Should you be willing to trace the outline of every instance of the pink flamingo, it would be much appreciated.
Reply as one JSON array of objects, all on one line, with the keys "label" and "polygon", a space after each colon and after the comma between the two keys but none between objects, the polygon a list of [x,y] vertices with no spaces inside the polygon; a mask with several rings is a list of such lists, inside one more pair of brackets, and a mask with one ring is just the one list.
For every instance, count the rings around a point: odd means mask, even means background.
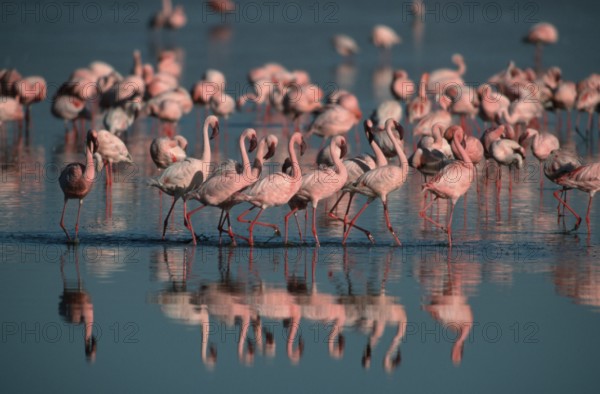
[{"label": "pink flamingo", "polygon": [[26,122],[30,123],[30,105],[45,100],[47,93],[47,87],[45,79],[40,76],[30,76],[17,81],[15,87],[20,102],[25,106],[25,116]]},{"label": "pink flamingo", "polygon": [[425,116],[414,126],[413,131],[413,135],[416,136],[420,135],[424,136],[428,136],[432,135],[433,126],[437,124],[441,125],[444,130],[451,126],[452,122],[452,115],[448,111],[444,109],[440,109],[429,113]]},{"label": "pink flamingo", "polygon": [[[383,131],[385,128],[385,123],[387,119],[391,118],[400,123],[403,115],[402,111],[402,107],[400,103],[394,100],[387,100],[379,104],[377,108],[373,112],[370,118],[378,129]],[[381,133],[384,135],[386,133]]]},{"label": "pink flamingo", "polygon": [[358,178],[354,184],[358,192],[368,197],[367,201],[350,222],[349,226],[344,235],[342,243],[345,244],[350,232],[356,221],[369,205],[376,198],[380,198],[383,204],[386,226],[398,245],[402,245],[392,226],[388,213],[387,198],[388,194],[396,190],[402,186],[407,179],[408,171],[408,162],[406,156],[400,143],[393,135],[392,128],[399,129],[399,124],[390,118],[386,123],[386,130],[395,147],[399,161],[399,165],[389,164],[376,168],[366,172]]},{"label": "pink flamingo", "polygon": [[408,101],[412,95],[416,93],[415,83],[409,78],[408,73],[404,70],[397,70],[394,72],[393,81],[391,87],[391,91],[395,98],[401,101]]},{"label": "pink flamingo", "polygon": [[61,119],[65,122],[65,128],[68,121],[73,121],[73,127],[75,130],[75,125],[74,121],[79,118],[84,119],[91,119],[91,114],[87,109],[83,100],[75,96],[64,94],[60,94],[55,96],[52,102],[52,106],[51,111],[54,116]]},{"label": "pink flamingo", "polygon": [[[464,136],[465,144],[464,148],[466,152],[474,166],[475,172],[475,179],[477,183],[478,177],[478,171],[477,167],[480,162],[484,160],[484,148],[480,140],[472,136]],[[454,137],[454,133],[460,129],[459,126],[454,125],[449,127],[444,134],[444,136],[447,140],[451,142]],[[456,158],[459,154],[456,146],[451,144],[452,152]],[[476,183],[477,187],[477,192],[479,192],[479,185],[480,184]]]},{"label": "pink flamingo", "polygon": [[[584,165],[583,161],[575,152],[565,149],[559,149],[550,153],[544,162],[544,173],[549,180],[555,183],[561,176],[571,172]],[[563,188],[554,192],[554,196],[559,202],[557,208],[557,213],[560,221],[560,209],[561,205],[566,206],[566,195],[569,188],[563,185]],[[562,193],[559,199],[558,193]],[[565,204],[561,204],[563,200]]]},{"label": "pink flamingo", "polygon": [[164,125],[164,129],[167,134],[171,136],[175,133],[176,125],[183,115],[183,109],[178,101],[170,99],[156,101],[152,100],[148,102],[147,110],[150,116],[158,118]]},{"label": "pink flamingo", "polygon": [[347,35],[343,34],[338,34],[333,36],[332,41],[333,46],[335,50],[340,56],[345,57],[351,57],[357,54],[360,50],[358,45],[354,39]]},{"label": "pink flamingo", "polygon": [[[187,198],[198,200],[202,205],[187,214],[186,220],[189,224],[192,235],[195,238],[191,220],[191,216],[207,206],[213,206],[221,208],[222,212],[218,227],[220,235],[223,230],[224,220],[228,221],[228,232],[234,246],[235,244],[235,235],[231,228],[229,217],[229,211],[235,205],[232,199],[235,194],[256,182],[260,176],[262,169],[262,160],[269,158],[271,156],[265,155],[266,139],[257,153],[257,159],[260,163],[260,167],[251,166],[247,153],[253,151],[257,146],[256,130],[249,128],[240,135],[239,142],[240,153],[243,161],[239,163],[232,160],[224,163],[197,189],[189,193]],[[245,150],[245,141],[250,140],[248,152]],[[268,153],[274,153],[274,147],[273,151]],[[223,216],[225,212],[227,216]]]},{"label": "pink flamingo", "polygon": [[133,160],[124,143],[120,138],[106,130],[101,130],[97,132],[97,138],[98,142],[97,153],[100,155],[102,162],[108,165],[107,171],[106,184],[111,187],[113,183],[113,172],[112,165],[113,163],[117,164],[123,162],[133,164]]},{"label": "pink flamingo", "polygon": [[559,34],[555,26],[546,22],[541,22],[532,26],[527,35],[523,39],[524,42],[534,44],[536,47],[535,58],[536,68],[541,69],[542,51],[543,45],[554,44],[558,41]]},{"label": "pink flamingo", "polygon": [[431,103],[428,98],[426,92],[426,87],[428,83],[429,77],[429,73],[423,73],[419,85],[419,92],[418,96],[413,99],[408,105],[407,109],[409,122],[413,123],[422,119],[431,112]]},{"label": "pink flamingo", "polygon": [[15,99],[11,97],[4,97],[0,96],[0,127],[4,122],[11,121],[20,121],[24,118],[23,109],[21,104],[18,99]]},{"label": "pink flamingo", "polygon": [[15,69],[0,69],[0,96],[6,96],[15,97],[17,94],[16,84],[22,79],[22,75]]},{"label": "pink flamingo", "polygon": [[[346,231],[346,226],[348,222],[348,215],[353,198],[356,192],[354,185],[357,179],[365,173],[375,168],[384,166],[388,164],[386,157],[373,135],[373,122],[368,118],[364,123],[364,128],[367,138],[375,156],[364,154],[342,161],[347,170],[348,177],[340,196],[330,210],[328,214],[330,218],[342,221],[344,224],[344,234]],[[349,193],[350,195],[345,212],[344,219],[340,218],[333,213],[344,196]],[[354,227],[363,232],[373,244],[374,239],[369,231],[355,225]],[[400,132],[398,136],[393,136],[402,142],[403,133],[399,125]],[[387,139],[392,147],[394,143],[388,137]],[[317,162],[321,164],[318,158]]]},{"label": "pink flamingo", "polygon": [[[590,132],[592,130],[593,114],[597,107],[600,103],[600,87],[585,87],[579,91],[575,103],[575,107],[579,112],[584,111],[588,113],[588,120],[587,125],[586,132]],[[579,118],[577,116],[577,121]],[[578,126],[576,123],[576,127]]]},{"label": "pink flamingo", "polygon": [[453,152],[449,143],[443,136],[445,127],[437,122],[432,129],[432,136],[423,136],[418,143],[415,152],[409,157],[408,161],[410,166],[420,171],[425,177],[437,174],[454,156]]},{"label": "pink flamingo", "polygon": [[[304,153],[306,146],[301,133],[295,132],[291,137],[288,146],[289,157],[292,163],[292,171],[291,175],[281,172],[275,172],[255,183],[241,194],[240,198],[252,204],[253,206],[238,216],[238,221],[243,222],[250,223],[249,229],[249,245],[254,246],[253,235],[253,230],[255,225],[273,228],[276,234],[280,234],[279,228],[274,224],[258,222],[258,220],[266,208],[282,205],[286,204],[298,191],[302,184],[302,174],[295,150],[295,145],[300,145],[300,156]],[[254,207],[259,207],[260,211],[251,222],[243,219]]]},{"label": "pink flamingo", "polygon": [[455,54],[451,58],[452,62],[459,67],[455,70],[444,68],[435,70],[431,72],[426,87],[430,92],[434,92],[438,95],[445,91],[450,85],[461,86],[465,85],[464,81],[462,77],[466,71],[466,65],[463,56],[459,54]]},{"label": "pink flamingo", "polygon": [[362,114],[355,96],[351,94],[345,94],[339,97],[337,104],[328,104],[324,109],[314,120],[310,126],[306,135],[308,137],[313,134],[326,138],[345,134],[361,120]]},{"label": "pink flamingo", "polygon": [[172,138],[166,137],[160,137],[153,139],[153,140],[150,146],[150,154],[153,161],[158,169],[164,169],[176,162],[183,161],[187,156],[185,150],[188,144],[187,140],[182,135],[177,135]]},{"label": "pink flamingo", "polygon": [[227,120],[232,113],[235,112],[236,104],[235,100],[229,95],[222,91],[220,91],[210,97],[209,104],[210,108],[213,113],[218,116],[222,117]]},{"label": "pink flamingo", "polygon": [[373,27],[371,37],[372,42],[375,47],[388,51],[394,46],[402,43],[401,37],[390,27],[385,25],[380,24]]},{"label": "pink flamingo", "polygon": [[[586,215],[586,219],[588,234],[591,233],[590,220],[591,206],[592,200],[595,194],[600,188],[600,163],[591,163],[579,167],[556,178],[555,183],[556,183],[566,188],[572,188],[580,190],[589,194],[588,206]],[[577,221],[572,231],[577,230],[581,222],[581,217],[563,200],[557,197],[558,191],[553,194],[558,198],[560,203],[562,204],[576,217]]]},{"label": "pink flamingo", "polygon": [[[452,146],[458,154],[457,156],[458,160],[453,163],[446,166],[435,176],[428,182],[422,185],[423,191],[431,191],[436,197],[419,212],[420,216],[446,232],[448,235],[448,240],[450,248],[452,247],[452,221],[454,209],[458,199],[466,193],[470,187],[474,179],[473,174],[474,166],[469,156],[464,148],[464,131],[460,128],[453,132]],[[451,206],[450,214],[445,228],[440,224],[427,216],[426,212],[433,203],[440,198],[450,200]]]},{"label": "pink flamingo", "polygon": [[477,90],[480,97],[480,117],[486,122],[496,122],[499,118],[499,112],[504,108],[508,109],[510,105],[510,100],[500,92],[494,92],[491,85],[488,82],[479,86]]},{"label": "pink flamingo", "polygon": [[[571,110],[574,108],[577,96],[576,84],[571,81],[563,81],[561,80],[558,85],[553,97],[554,108],[558,111],[561,110],[565,110],[567,113],[567,128],[570,129],[571,115]],[[560,126],[560,120],[559,122],[559,128]]]},{"label": "pink flamingo", "polygon": [[[326,199],[330,197],[342,189],[346,183],[348,176],[348,172],[341,159],[347,152],[347,148],[345,138],[341,136],[332,137],[329,148],[333,162],[333,166],[322,166],[310,172],[303,175],[301,187],[295,196],[301,199],[311,202],[312,208],[312,233],[315,239],[316,245],[320,247],[316,225],[316,212],[319,201]],[[285,216],[286,228],[289,216],[296,212],[298,208],[294,208]]]},{"label": "pink flamingo", "polygon": [[78,243],[78,235],[80,211],[83,200],[91,190],[95,179],[95,170],[93,154],[96,153],[99,145],[96,131],[90,130],[87,135],[86,152],[86,164],[76,163],[69,163],[62,171],[59,178],[59,183],[64,195],[64,202],[60,225],[67,237],[68,241],[72,241],[64,224],[64,217],[68,200],[71,199],[79,199],[79,204],[75,228],[75,238],[74,242]]},{"label": "pink flamingo", "polygon": [[540,189],[543,189],[543,163],[549,156],[551,152],[560,148],[560,144],[557,137],[549,133],[541,133],[537,130],[529,127],[519,140],[522,144],[525,140],[532,139],[532,152],[535,158],[538,159],[540,167]]},{"label": "pink flamingo", "polygon": [[[497,192],[499,196],[501,187],[502,171],[502,166],[508,167],[510,172],[514,165],[519,169],[523,168],[525,156],[525,150],[519,143],[511,139],[505,138],[501,138],[491,143],[490,150],[491,158],[499,164],[497,184]],[[509,175],[509,196],[512,192],[512,177]]]},{"label": "pink flamingo", "polygon": [[[212,115],[207,117],[204,123],[203,136],[203,153],[200,159],[197,159],[188,157],[182,161],[175,162],[164,170],[159,177],[150,179],[148,184],[158,188],[166,194],[174,197],[173,202],[165,219],[163,228],[162,239],[164,240],[169,218],[178,199],[182,198],[184,202],[184,219],[187,215],[187,203],[186,194],[200,185],[208,176],[211,170],[211,156],[210,139],[212,139],[218,134],[219,124],[217,117]],[[208,127],[212,127],[212,134],[209,138]],[[189,226],[186,220],[185,225]]]}]

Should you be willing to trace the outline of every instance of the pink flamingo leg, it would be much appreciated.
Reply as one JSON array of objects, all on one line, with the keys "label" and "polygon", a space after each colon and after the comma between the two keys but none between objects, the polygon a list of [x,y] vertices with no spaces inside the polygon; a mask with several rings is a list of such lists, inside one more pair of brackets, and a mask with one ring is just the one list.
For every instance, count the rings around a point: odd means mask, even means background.
[{"label": "pink flamingo leg", "polygon": [[233,246],[236,246],[235,236],[247,242],[249,242],[248,238],[245,237],[238,234],[234,233],[232,227],[229,214],[229,211],[227,211],[225,217],[227,221],[228,225],[228,234],[230,237],[232,241]]},{"label": "pink flamingo leg", "polygon": [[252,222],[251,223],[248,230],[249,232],[249,245],[252,246],[254,245],[253,238],[253,230],[255,223],[256,223],[263,212],[264,210],[262,207],[259,212]]},{"label": "pink flamingo leg", "polygon": [[[289,219],[291,215],[296,213],[298,209],[294,207],[289,213],[285,215],[284,220],[284,243],[287,244],[288,242],[288,227]],[[295,216],[296,222],[298,226],[298,231],[300,235],[301,240],[302,238],[302,234],[298,220],[296,214]]]},{"label": "pink flamingo leg", "polygon": [[305,242],[303,240],[303,235],[302,233],[300,224],[298,218],[297,211],[295,214],[294,212],[294,217],[297,227],[299,233],[300,239],[301,242]]},{"label": "pink flamingo leg", "polygon": [[78,236],[79,223],[80,213],[81,207],[83,203],[83,201],[81,198],[79,201],[79,205],[77,215],[75,230],[75,239],[77,242]]},{"label": "pink flamingo leg", "polygon": [[165,240],[165,236],[169,218],[174,208],[177,198],[174,198],[172,204],[164,221],[164,224],[162,236],[162,240]]},{"label": "pink flamingo leg", "polygon": [[399,246],[401,246],[401,243],[394,230],[392,226],[390,221],[388,208],[386,202],[382,200],[383,205],[384,209],[384,214],[387,227],[390,232]]},{"label": "pink flamingo leg", "polygon": [[[346,210],[345,215],[343,219],[335,215],[333,212],[345,194],[345,191],[336,202],[330,211],[329,210],[328,216],[333,219],[340,221],[344,223],[343,233],[345,234],[347,230],[347,224],[349,223],[348,219],[350,207],[350,205],[355,194],[350,192],[350,196]],[[353,227],[362,232],[366,235],[370,242],[375,243],[375,240],[370,231],[367,230],[359,226],[355,225]]]},{"label": "pink flamingo leg", "polygon": [[67,204],[68,200],[69,199],[65,198],[61,217],[60,226],[62,228],[66,235],[68,240],[70,241],[71,239],[65,227],[64,222],[64,218]]},{"label": "pink flamingo leg", "polygon": [[369,205],[373,200],[372,198],[369,198],[365,203],[363,206],[351,221],[347,230],[344,235],[342,243],[344,246],[346,243],[346,241],[356,221]]},{"label": "pink flamingo leg", "polygon": [[196,245],[197,243],[195,232],[192,225],[191,216],[197,212],[205,208],[206,206],[207,205],[203,205],[187,213],[187,205],[185,200],[184,203],[184,224],[190,231],[192,235],[193,240],[193,244]]},{"label": "pink flamingo leg", "polygon": [[431,223],[435,226],[443,230],[444,230],[444,226],[439,223],[435,221],[431,218],[427,216],[426,212],[431,206],[434,202],[438,200],[437,196],[429,202],[419,213],[419,216],[423,218],[425,220]]},{"label": "pink flamingo leg", "polygon": [[561,191],[559,190],[558,190],[553,193],[554,196],[559,202],[561,204],[565,207],[576,217],[577,221],[574,228],[570,231],[576,231],[579,226],[581,222],[581,217],[563,200],[557,194]]},{"label": "pink flamingo leg", "polygon": [[315,239],[316,245],[318,248],[320,245],[320,244],[317,233],[316,220],[316,206],[313,205],[312,210],[312,232]]},{"label": "pink flamingo leg", "polygon": [[587,211],[586,218],[587,227],[588,231],[588,234],[591,233],[590,218],[591,207],[592,201],[592,195],[590,194]]},{"label": "pink flamingo leg", "polygon": [[455,201],[452,201],[451,209],[449,217],[447,224],[447,230],[448,237],[449,247],[452,248],[452,225],[453,215],[456,203]]}]

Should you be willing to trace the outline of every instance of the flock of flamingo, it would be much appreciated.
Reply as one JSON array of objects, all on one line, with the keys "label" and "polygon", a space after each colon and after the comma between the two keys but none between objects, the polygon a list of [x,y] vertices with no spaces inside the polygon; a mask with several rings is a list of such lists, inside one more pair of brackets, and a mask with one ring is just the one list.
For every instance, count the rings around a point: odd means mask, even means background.
[{"label": "flock of flamingo", "polygon": [[[182,199],[184,223],[197,243],[191,216],[208,205],[222,210],[217,232],[227,234],[234,246],[240,239],[254,246],[253,232],[256,226],[268,227],[280,236],[279,225],[259,221],[265,209],[288,204],[291,210],[284,216],[284,242],[288,242],[288,221],[293,215],[302,238],[297,212],[312,207],[312,234],[317,246],[319,242],[316,218],[319,202],[336,199],[327,216],[343,225],[343,245],[354,228],[374,243],[372,234],[356,222],[374,200],[381,200],[386,225],[396,245],[402,245],[388,208],[388,195],[404,186],[411,166],[426,178],[421,190],[427,195],[419,216],[445,232],[452,247],[452,220],[455,205],[477,179],[479,165],[489,159],[498,163],[497,189],[500,193],[502,167],[522,169],[529,146],[547,178],[560,187],[555,193],[559,215],[565,208],[575,216],[577,230],[582,219],[567,202],[566,190],[577,189],[590,194],[586,218],[589,233],[591,201],[600,184],[600,163],[585,164],[573,151],[560,147],[558,137],[543,129],[548,111],[566,112],[570,129],[572,109],[588,114],[587,132],[591,132],[594,113],[600,108],[600,74],[593,74],[577,83],[563,79],[560,68],[519,68],[512,62],[476,88],[465,84],[466,62],[458,53],[451,58],[458,68],[446,68],[423,72],[416,84],[404,70],[396,70],[390,88],[395,99],[382,102],[365,121],[356,95],[341,89],[326,96],[304,70],[289,71],[278,63],[268,63],[247,72],[253,92],[234,98],[226,93],[226,76],[216,69],[209,69],[189,90],[179,84],[183,67],[176,51],[161,51],[156,66],[142,62],[140,51],[134,51],[132,72],[124,76],[102,60],[73,71],[52,97],[52,114],[66,122],[72,121],[75,135],[84,130],[86,119],[93,123],[85,138],[85,162],[66,165],[58,180],[65,197],[60,225],[69,241],[73,240],[63,222],[69,198],[79,201],[74,240],[78,239],[81,204],[92,188],[98,174],[105,166],[107,187],[112,185],[113,164],[134,162],[121,137],[138,118],[155,117],[161,122],[161,135],[153,140],[148,150],[160,174],[147,183],[174,198],[163,224],[163,240],[176,202]],[[271,122],[274,111],[284,117],[283,134],[259,136],[254,128],[247,128],[239,136],[239,161],[233,158],[219,164],[212,160],[211,140],[220,132],[220,121],[242,110],[264,112],[264,122]],[[30,105],[46,99],[48,89],[42,76],[23,77],[16,69],[0,69],[0,122],[30,120]],[[195,104],[213,113],[204,118],[202,157],[190,157],[186,152],[187,140],[177,133],[177,122],[192,111]],[[186,24],[183,9],[166,1],[162,11],[153,18],[153,26],[174,28]],[[539,47],[558,41],[557,28],[546,22],[533,26],[525,39]],[[372,31],[372,43],[386,53],[402,41],[392,28],[378,24]],[[348,133],[361,123],[372,151],[346,158],[349,145]],[[324,139],[315,166],[300,166],[300,159],[312,134]],[[278,171],[263,175],[263,166],[274,154],[282,135],[287,146],[287,158]],[[335,35],[332,46],[343,57],[353,57],[360,51],[356,42],[348,35]],[[236,220],[249,224],[247,236],[234,232],[229,212],[240,203],[249,206]],[[451,204],[446,224],[427,213],[437,200],[447,200]],[[405,152],[405,128],[401,124],[404,110],[413,136],[420,138],[409,157]],[[367,198],[353,218],[348,212],[356,194]],[[188,211],[188,201],[199,201],[200,207]],[[95,128],[94,119],[103,121],[105,130]],[[250,220],[246,218],[255,208],[259,212]],[[344,214],[338,214],[338,208],[345,203]],[[246,108],[249,101],[254,103],[253,109]],[[485,123],[482,131],[477,117]]]}]

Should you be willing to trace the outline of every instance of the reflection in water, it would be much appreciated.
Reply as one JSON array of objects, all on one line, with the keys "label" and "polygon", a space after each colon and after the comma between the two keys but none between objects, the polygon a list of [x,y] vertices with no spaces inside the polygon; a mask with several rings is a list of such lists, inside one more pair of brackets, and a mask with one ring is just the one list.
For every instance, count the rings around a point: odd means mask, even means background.
[{"label": "reflection in water", "polygon": [[592,306],[596,311],[600,311],[600,266],[589,260],[583,261],[575,259],[570,259],[565,261],[561,261],[553,270],[554,282],[556,289],[559,294],[573,299],[578,304]]},{"label": "reflection in water", "polygon": [[76,247],[72,250],[75,260],[75,268],[77,275],[77,281],[74,283],[68,281],[65,272],[65,257],[70,252],[68,248],[61,256],[60,261],[60,267],[63,286],[63,291],[60,297],[59,308],[59,315],[68,323],[78,325],[83,323],[85,332],[84,339],[85,351],[86,359],[91,362],[95,361],[97,346],[96,338],[93,334],[94,318],[94,312],[90,294],[84,288],[81,280],[79,268],[79,253]]},{"label": "reflection in water", "polygon": [[[392,249],[379,265],[384,271],[378,286],[366,285],[377,290],[360,295],[343,292],[336,294],[319,291],[315,279],[315,271],[318,260],[318,249],[313,249],[310,273],[306,267],[299,270],[298,265],[301,256],[290,266],[287,248],[283,256],[285,288],[260,278],[260,274],[252,264],[252,248],[248,256],[249,277],[245,278],[243,273],[236,278],[231,270],[231,262],[235,252],[240,257],[239,249],[230,249],[230,253],[219,252],[220,279],[213,282],[201,282],[195,292],[187,291],[187,285],[173,279],[176,275],[174,270],[187,270],[186,253],[181,256],[184,265],[178,264],[171,260],[174,255],[165,250],[165,254],[155,254],[157,267],[163,264],[169,272],[170,286],[156,295],[153,300],[169,318],[190,325],[200,325],[202,332],[202,360],[210,370],[216,365],[217,349],[210,341],[211,334],[221,335],[234,329],[236,333],[236,349],[238,360],[245,365],[252,365],[257,354],[275,357],[277,337],[276,332],[282,332],[281,338],[287,358],[295,365],[300,363],[306,345],[326,343],[329,355],[334,359],[343,359],[346,339],[343,333],[345,328],[351,327],[368,337],[363,365],[369,367],[375,350],[388,325],[397,327],[395,333],[383,356],[383,368],[390,373],[400,364],[399,346],[406,330],[407,317],[403,306],[397,302],[397,298],[386,295],[385,290],[393,254]],[[301,335],[312,332],[315,336],[314,342],[310,342]],[[343,257],[347,261],[348,254]]]},{"label": "reflection in water", "polygon": [[[451,355],[451,359],[456,366],[462,362],[464,344],[473,326],[473,314],[465,292],[465,285],[474,285],[480,282],[480,264],[454,263],[448,262],[447,269],[447,274],[444,279],[444,284],[442,292],[436,288],[429,297],[429,304],[424,307],[432,316],[436,320],[446,327],[457,332],[457,336],[452,348]],[[441,269],[436,271],[434,275],[445,276]]]}]

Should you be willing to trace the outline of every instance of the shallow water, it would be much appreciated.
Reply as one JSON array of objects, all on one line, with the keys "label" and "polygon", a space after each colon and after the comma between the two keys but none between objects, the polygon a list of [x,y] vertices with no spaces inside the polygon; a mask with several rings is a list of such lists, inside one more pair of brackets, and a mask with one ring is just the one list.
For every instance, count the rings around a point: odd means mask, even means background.
[{"label": "shallow water", "polygon": [[[307,244],[301,244],[294,223],[289,227],[293,246],[282,248],[282,240],[263,228],[256,231],[257,247],[220,245],[216,228],[218,211],[210,208],[193,217],[202,244],[193,248],[178,205],[165,242],[160,239],[163,220],[171,200],[146,186],[146,178],[157,174],[147,152],[158,126],[147,118],[136,123],[125,139],[137,165],[119,167],[111,194],[107,194],[102,175],[82,206],[79,246],[67,246],[59,222],[63,197],[56,180],[64,163],[82,159],[82,146],[66,140],[63,123],[51,117],[49,101],[34,106],[30,136],[20,138],[16,125],[8,124],[0,142],[1,175],[0,280],[2,386],[9,392],[38,392],[47,388],[96,392],[138,390],[157,392],[181,388],[188,391],[200,387],[221,392],[248,390],[304,392],[313,390],[438,392],[444,390],[470,392],[518,390],[595,392],[600,298],[599,208],[592,206],[590,236],[583,225],[577,232],[566,232],[575,223],[570,216],[557,225],[554,186],[547,181],[540,193],[537,161],[530,155],[526,168],[513,176],[512,196],[508,192],[508,172],[504,171],[502,195],[496,198],[494,172],[480,169],[479,194],[474,186],[457,205],[454,217],[454,248],[449,252],[444,233],[419,220],[421,176],[411,173],[406,184],[390,196],[390,216],[404,247],[395,247],[385,225],[381,203],[375,201],[358,223],[372,231],[377,243],[372,246],[360,232],[353,232],[346,247],[340,246],[342,226],[319,215],[320,249],[315,248],[309,233]],[[93,14],[82,14],[84,5],[75,9],[71,23],[66,8],[55,22],[40,7],[38,20],[15,3],[17,13],[5,12],[1,21],[3,67],[17,67],[24,75],[41,74],[56,88],[74,68],[101,58],[126,74],[131,64],[131,50],[140,48],[145,62],[153,60],[158,49],[175,48],[185,55],[183,86],[190,86],[208,66],[224,70],[234,95],[244,87],[247,69],[275,60],[290,68],[306,69],[320,86],[349,88],[358,95],[365,115],[387,97],[390,69],[366,40],[374,23],[389,23],[403,36],[404,44],[392,50],[392,67],[406,69],[413,78],[424,70],[451,66],[450,55],[460,51],[468,62],[467,81],[477,84],[515,60],[520,67],[533,64],[533,49],[518,41],[534,19],[555,22],[561,34],[559,43],[544,50],[544,64],[561,66],[565,79],[578,80],[597,70],[600,56],[591,39],[598,33],[594,18],[600,5],[588,4],[585,8],[561,2],[525,3],[503,2],[481,3],[470,20],[464,3],[457,21],[445,3],[429,3],[432,11],[420,27],[403,16],[404,3],[350,1],[319,3],[316,17],[313,2],[295,2],[303,17],[295,24],[276,10],[271,24],[265,8],[256,22],[250,8],[223,26],[216,15],[207,15],[202,2],[185,2],[189,25],[179,32],[151,32],[145,23],[158,4],[97,2],[103,15],[93,24]],[[237,157],[236,139],[246,126],[282,135],[280,118],[265,126],[253,111],[235,114],[222,129],[217,157]],[[342,64],[330,48],[329,36],[338,32],[351,33],[363,48],[353,65]],[[557,118],[549,113],[549,128],[588,160],[597,160],[598,137],[586,144],[574,130],[557,129]],[[197,119],[199,108],[180,122],[180,132],[191,141],[191,153],[199,154]],[[586,213],[587,195],[573,191],[568,198],[577,212]],[[282,226],[286,207],[267,210],[264,219]],[[93,323],[95,344],[85,351],[83,322]],[[310,165],[321,141],[313,136],[304,164]],[[73,231],[77,203],[69,202],[66,224]],[[352,154],[367,150],[363,135],[357,146],[351,133]],[[443,203],[431,213],[443,221],[448,207]],[[491,6],[501,8],[502,18],[494,23]],[[281,162],[285,152],[282,146],[272,162]],[[320,213],[333,203],[321,203]],[[245,227],[233,224],[244,235]]]}]

